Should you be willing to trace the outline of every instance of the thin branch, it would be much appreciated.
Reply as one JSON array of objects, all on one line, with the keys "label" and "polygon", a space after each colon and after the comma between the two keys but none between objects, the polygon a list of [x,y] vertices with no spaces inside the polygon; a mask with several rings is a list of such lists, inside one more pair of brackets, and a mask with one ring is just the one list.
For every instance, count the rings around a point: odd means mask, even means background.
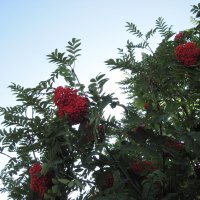
[{"label": "thin branch", "polygon": [[150,49],[145,48],[148,50],[153,54],[154,54],[154,53],[149,44],[147,41],[148,40],[145,40],[142,36],[141,38],[142,40],[147,43],[147,47]]},{"label": "thin branch", "polygon": [[128,175],[117,161],[108,148],[109,147],[105,147],[107,151],[115,163],[117,164],[118,168],[124,176],[130,183],[132,186],[141,197],[141,191],[137,188]]},{"label": "thin branch", "polygon": [[[74,77],[77,81],[80,86],[81,84],[77,75],[77,73],[76,75],[74,68],[75,70],[75,60],[74,62],[74,66],[73,67],[69,66],[71,69],[71,71]],[[85,96],[86,98],[87,96],[84,90],[83,92]]]},{"label": "thin branch", "polygon": [[76,179],[83,182],[90,184],[94,184],[95,186],[95,182],[87,180],[82,179],[78,177],[72,176],[68,174],[67,173],[67,177],[68,177],[73,180]]},{"label": "thin branch", "polygon": [[[163,170],[165,173],[165,164],[166,160],[164,152],[162,154],[162,164]],[[160,136],[163,136],[162,127],[162,121],[159,125],[160,132]]]},{"label": "thin branch", "polygon": [[[32,113],[31,111],[32,119],[34,118],[34,110],[32,106],[31,109]],[[32,132],[31,134],[31,138],[30,142],[34,141],[34,136]],[[36,161],[37,161],[37,159],[34,149],[31,151],[33,151],[33,155]]]},{"label": "thin branch", "polygon": [[181,106],[187,118],[189,119],[189,114],[185,105],[183,105]]},{"label": "thin branch", "polygon": [[33,155],[36,162],[38,160],[35,154],[35,151],[33,149]]},{"label": "thin branch", "polygon": [[1,154],[10,158],[10,159],[14,158],[5,153],[1,152],[0,153]]},{"label": "thin branch", "polygon": [[78,180],[82,181],[86,183],[95,185],[95,182],[93,181],[86,180],[78,178]]},{"label": "thin branch", "polygon": [[79,84],[80,84],[79,78],[78,77],[75,72],[74,68],[70,68],[72,69],[73,76],[74,74],[75,80],[76,78]]},{"label": "thin branch", "polygon": [[[77,151],[81,153],[85,156],[88,156],[86,153],[79,148],[78,148],[75,146],[73,146]],[[103,161],[98,159],[94,156],[91,157],[91,158],[98,162],[103,164],[107,164],[108,163],[104,162]]]},{"label": "thin branch", "polygon": [[162,121],[159,125],[160,132],[160,136],[163,136],[162,127]]}]

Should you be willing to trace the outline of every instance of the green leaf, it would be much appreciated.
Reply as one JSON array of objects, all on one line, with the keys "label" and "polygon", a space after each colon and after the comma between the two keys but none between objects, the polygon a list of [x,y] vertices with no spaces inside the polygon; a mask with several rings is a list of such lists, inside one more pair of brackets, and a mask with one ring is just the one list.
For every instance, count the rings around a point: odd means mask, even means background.
[{"label": "green leaf", "polygon": [[45,174],[44,175],[48,172],[49,168],[49,164],[47,163],[42,163],[42,167],[41,174]]},{"label": "green leaf", "polygon": [[58,179],[58,181],[64,184],[68,184],[70,181],[71,180],[65,179]]},{"label": "green leaf", "polygon": [[71,180],[68,184],[69,189],[70,188],[74,186],[75,184],[74,179],[72,182]]},{"label": "green leaf", "polygon": [[52,187],[52,191],[55,195],[57,193],[59,188],[58,189],[58,185],[53,185]]},{"label": "green leaf", "polygon": [[100,74],[96,76],[96,80],[99,81],[106,75],[104,74]]},{"label": "green leaf", "polygon": [[93,78],[89,80],[91,81],[89,82],[95,83],[96,81],[97,80]]},{"label": "green leaf", "polygon": [[144,35],[141,33],[142,32],[138,30],[135,24],[127,22],[126,28],[127,27],[128,28],[127,31],[128,31],[134,35],[135,35],[140,38]]},{"label": "green leaf", "polygon": [[78,179],[75,179],[74,181],[75,185],[76,185],[82,189],[83,189],[83,187],[81,183]]}]

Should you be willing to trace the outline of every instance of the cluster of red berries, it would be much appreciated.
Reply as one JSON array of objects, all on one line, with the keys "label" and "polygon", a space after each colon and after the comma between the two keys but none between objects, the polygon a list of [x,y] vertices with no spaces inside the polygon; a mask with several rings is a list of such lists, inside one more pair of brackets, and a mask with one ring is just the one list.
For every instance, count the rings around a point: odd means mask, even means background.
[{"label": "cluster of red berries", "polygon": [[148,103],[144,103],[144,108],[146,111],[149,107],[149,104]]},{"label": "cluster of red berries", "polygon": [[183,43],[184,36],[183,32],[178,32],[180,33],[176,34],[174,40],[180,43]]},{"label": "cluster of red berries", "polygon": [[105,183],[104,184],[106,188],[111,188],[113,186],[114,178],[112,173],[110,172],[106,174],[105,179]]},{"label": "cluster of red berries", "polygon": [[149,104],[148,103],[144,103],[144,108],[146,111],[149,107]]},{"label": "cluster of red berries", "polygon": [[[151,106],[152,108],[152,104],[146,103],[144,103],[143,108],[146,110],[148,110]],[[159,103],[158,103],[154,106],[154,110],[155,108],[158,112],[161,108]]]},{"label": "cluster of red berries", "polygon": [[183,44],[179,44],[175,49],[175,54],[177,61],[181,62],[184,65],[189,67],[197,63],[198,60],[200,55],[200,50],[196,45],[196,44],[192,42],[190,42]]},{"label": "cluster of red berries", "polygon": [[54,95],[53,100],[55,104],[58,108],[58,115],[61,119],[62,118],[66,115],[67,116],[67,120],[70,125],[73,125],[78,124],[85,120],[86,118],[88,106],[87,105],[87,99],[84,97],[80,96],[77,94],[77,90],[70,88],[64,88],[61,86],[58,86],[54,92]]},{"label": "cluster of red berries", "polygon": [[170,140],[166,142],[166,146],[169,148],[179,151],[183,150],[184,148],[184,143],[181,142],[177,140]]},{"label": "cluster of red berries", "polygon": [[41,166],[39,163],[34,163],[36,164],[33,164],[29,171],[30,177],[30,186],[31,190],[32,190],[38,194],[41,198],[43,197],[45,192],[48,188],[48,185],[49,187],[51,181],[49,180],[51,179],[46,176],[44,176],[40,174],[41,172],[42,167]]},{"label": "cluster of red berries", "polygon": [[137,160],[133,162],[131,168],[134,173],[139,174],[143,173],[145,172],[146,174],[151,173],[151,172],[156,170],[157,169],[154,165],[153,162],[145,160],[143,161],[141,161]]}]

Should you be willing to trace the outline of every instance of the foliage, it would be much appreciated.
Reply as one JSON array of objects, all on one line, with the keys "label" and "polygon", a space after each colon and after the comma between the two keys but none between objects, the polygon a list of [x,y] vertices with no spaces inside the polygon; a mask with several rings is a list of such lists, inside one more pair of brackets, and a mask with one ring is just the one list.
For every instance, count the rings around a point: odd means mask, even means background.
[{"label": "foliage", "polygon": [[[126,74],[126,78],[120,83],[126,93],[130,96],[128,105],[122,105],[113,93],[109,94],[105,93],[103,88],[108,80],[104,74],[99,74],[90,80],[90,84],[87,89],[80,83],[75,71],[75,62],[80,55],[80,40],[74,38],[69,42],[64,53],[60,53],[57,49],[48,56],[49,60],[57,65],[57,69],[51,74],[49,79],[42,81],[33,88],[25,88],[14,83],[9,86],[19,104],[12,107],[0,108],[0,113],[4,117],[3,121],[4,129],[0,130],[1,154],[7,155],[10,159],[1,173],[1,179],[4,185],[1,191],[9,193],[9,198],[18,200],[27,199],[33,200],[40,199],[62,200],[67,199],[108,200],[171,200],[175,199],[186,200],[200,199],[200,163],[199,159],[200,143],[200,99],[199,95],[200,77],[200,31],[199,22],[200,4],[192,8],[191,12],[196,15],[194,19],[195,27],[176,34],[172,31],[172,26],[168,27],[163,18],[158,18],[154,28],[144,34],[132,23],[127,23],[127,30],[142,41],[137,44],[127,40],[126,51],[119,48],[119,58],[106,60],[106,64],[113,70],[119,69]],[[124,114],[121,121],[117,121],[113,115],[105,119],[104,112],[109,105],[113,108],[120,106],[124,108]],[[150,40],[158,32],[163,39],[154,52],[150,46]],[[150,53],[143,53],[140,62],[135,57],[135,53],[139,48]],[[62,77],[65,81],[65,86],[56,87],[56,83]],[[73,197],[73,192],[79,192],[78,197]],[[193,44],[192,54],[189,44]],[[12,158],[9,153],[16,153]],[[177,55],[176,49],[181,46]],[[190,62],[184,62],[186,57]]]}]

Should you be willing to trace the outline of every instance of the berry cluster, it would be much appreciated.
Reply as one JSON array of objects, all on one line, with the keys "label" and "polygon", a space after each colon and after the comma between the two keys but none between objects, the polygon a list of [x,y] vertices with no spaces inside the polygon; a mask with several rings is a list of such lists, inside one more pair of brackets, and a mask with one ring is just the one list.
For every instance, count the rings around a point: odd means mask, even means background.
[{"label": "berry cluster", "polygon": [[184,65],[189,67],[197,63],[198,59],[200,55],[200,49],[198,48],[197,48],[196,44],[192,42],[187,42],[189,43],[183,44],[178,45],[175,49],[175,53],[177,61],[181,62]]},{"label": "berry cluster", "polygon": [[169,148],[179,151],[183,150],[184,148],[184,143],[181,142],[177,140],[170,140],[166,142],[166,146]]},{"label": "berry cluster", "polygon": [[140,173],[143,169],[142,164],[141,166],[141,162],[137,161],[136,161],[132,163],[132,167],[131,167],[133,171],[133,172],[138,173]]},{"label": "berry cluster", "polygon": [[138,161],[134,161],[132,164],[131,168],[133,172],[137,174],[146,173],[146,174],[151,173],[151,172],[156,170],[157,169],[151,161],[143,160],[145,161],[140,161],[136,160]]},{"label": "berry cluster", "polygon": [[144,103],[144,109],[147,110],[148,110],[149,106],[149,104],[148,103]]},{"label": "berry cluster", "polygon": [[37,193],[40,197],[43,197],[45,192],[48,188],[48,185],[49,187],[51,181],[50,180],[49,178],[40,174],[41,172],[42,167],[41,166],[39,163],[34,163],[36,164],[33,164],[29,171],[30,177],[30,186],[31,190],[32,190]]},{"label": "berry cluster", "polygon": [[176,34],[174,40],[178,42],[179,43],[183,43],[184,36],[183,32],[178,32],[180,33]]},{"label": "berry cluster", "polygon": [[77,94],[77,90],[70,88],[64,88],[61,86],[58,86],[54,92],[54,95],[53,100],[55,104],[58,108],[58,115],[61,119],[62,118],[66,115],[67,115],[67,119],[69,124],[72,125],[78,124],[86,119],[87,109],[87,99],[84,97],[80,96]]},{"label": "berry cluster", "polygon": [[111,188],[113,186],[114,178],[112,173],[111,172],[107,174],[106,173],[105,179],[105,183],[104,184],[106,188]]}]

